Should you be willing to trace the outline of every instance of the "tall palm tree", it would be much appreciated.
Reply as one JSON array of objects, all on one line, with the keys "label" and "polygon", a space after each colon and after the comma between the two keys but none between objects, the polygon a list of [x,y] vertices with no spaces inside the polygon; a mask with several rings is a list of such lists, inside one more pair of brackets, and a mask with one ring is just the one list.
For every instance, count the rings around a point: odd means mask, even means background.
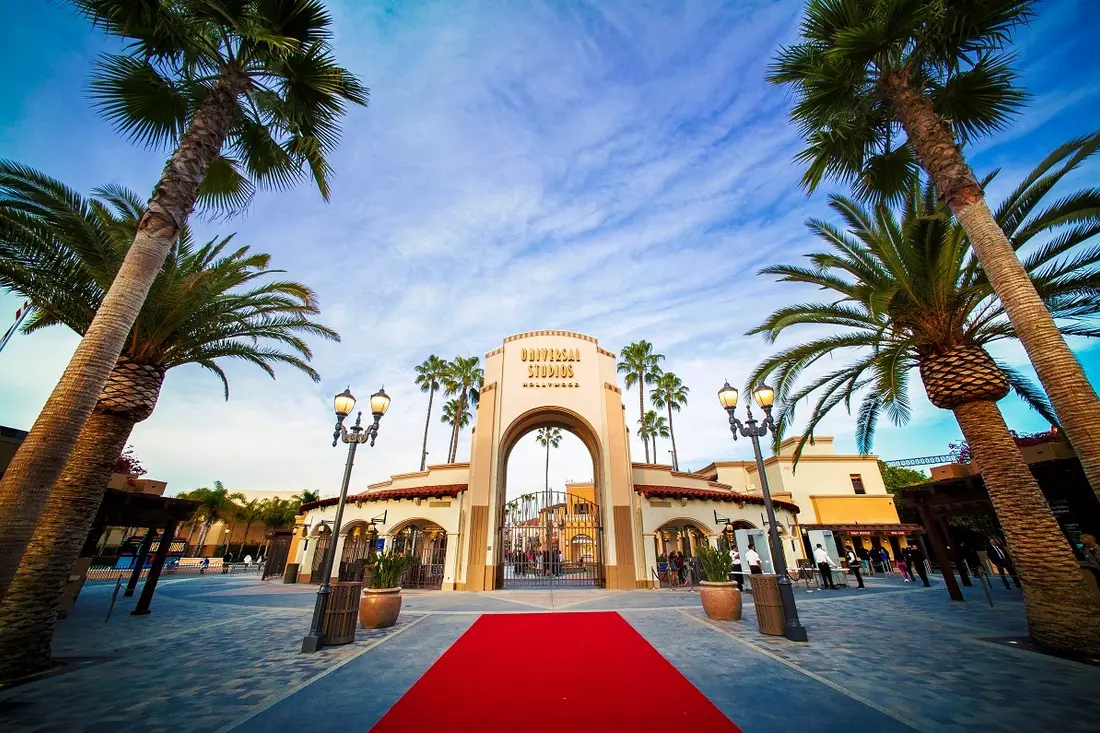
[{"label": "tall palm tree", "polygon": [[[813,267],[775,266],[762,270],[785,281],[815,285],[831,294],[823,302],[799,303],[780,308],[751,333],[762,333],[769,342],[796,326],[826,327],[826,333],[786,349],[759,364],[750,378],[750,387],[774,379],[777,405],[777,438],[792,424],[798,404],[815,397],[796,457],[822,418],[835,406],[861,399],[856,427],[859,450],[870,452],[878,416],[885,414],[897,425],[909,420],[908,379],[916,369],[932,404],[952,411],[973,453],[1023,583],[1025,605],[1031,636],[1043,646],[1100,654],[1100,610],[1048,504],[1010,434],[996,402],[1012,390],[1050,419],[1054,418],[1044,394],[1024,376],[995,361],[985,349],[992,342],[1017,337],[1003,305],[976,259],[966,233],[937,202],[934,187],[912,188],[898,216],[883,202],[870,211],[852,199],[834,196],[830,203],[848,231],[823,221],[808,221],[810,229],[830,246],[826,251],[808,255]],[[1064,334],[1100,336],[1096,321],[1100,303],[1100,248],[1076,246],[1100,229],[1096,191],[1084,191],[1037,210],[1043,191],[1032,191],[1033,195],[1013,199],[1001,208],[1000,225],[1024,240],[1056,231],[1065,221],[1073,223],[1069,231],[1028,249],[1023,260],[1038,292],[1062,324]],[[825,356],[848,364],[811,378],[806,372]],[[1017,230],[1015,222],[1026,219],[1032,223]]]},{"label": "tall palm tree", "polygon": [[859,194],[898,198],[921,167],[927,172],[938,194],[967,233],[976,254],[1037,373],[1098,497],[1100,484],[1100,400],[1029,277],[1028,268],[1017,259],[1003,216],[990,210],[980,184],[961,151],[965,142],[1005,127],[1026,100],[1006,47],[1014,31],[1032,17],[1035,0],[808,0],[799,43],[781,50],[771,69],[769,81],[793,86],[797,100],[791,114],[809,144],[797,158],[808,166],[802,182],[811,191],[825,178],[854,183]]},{"label": "tall palm tree", "polygon": [[243,556],[243,552],[251,526],[258,520],[262,521],[266,511],[263,501],[256,499],[251,499],[241,504],[235,518],[240,522],[244,522],[244,531],[238,549],[238,557]]},{"label": "tall palm tree", "polygon": [[462,421],[454,422],[447,463],[455,463],[461,429],[469,424],[470,416],[468,409],[471,405],[476,408],[484,378],[484,373],[478,357],[466,357],[456,356],[447,366],[443,379],[444,389],[448,395],[457,395],[462,407],[454,413],[466,415]]},{"label": "tall palm tree", "polygon": [[93,100],[103,115],[134,141],[173,151],[133,234],[132,246],[67,367],[0,482],[0,600],[5,595],[47,499],[117,363],[149,291],[201,195],[225,211],[244,207],[256,185],[284,188],[311,177],[327,200],[331,170],[327,161],[338,141],[339,124],[348,103],[366,105],[367,91],[353,75],[336,64],[331,51],[330,17],[318,0],[180,0],[172,2],[125,2],[121,0],[72,0],[94,26],[127,43],[124,54],[103,54],[91,84]]},{"label": "tall palm tree", "polygon": [[[447,401],[444,405],[441,417],[441,421],[452,426],[452,436],[456,435],[461,429],[469,425],[471,420],[472,415],[461,398],[457,398]],[[448,463],[453,463],[454,443],[454,439],[452,438],[451,452],[448,457]]]},{"label": "tall palm tree", "polygon": [[[637,385],[639,396],[639,416],[640,422],[644,417],[645,412],[644,397],[645,385],[647,381],[652,382],[662,373],[659,364],[664,358],[664,354],[654,353],[652,343],[641,339],[622,348],[620,355],[621,360],[617,365],[617,372],[624,374],[625,385],[628,389]],[[648,440],[643,436],[646,463],[650,462]]]},{"label": "tall palm tree", "polygon": [[672,411],[679,412],[681,407],[687,403],[687,394],[689,390],[678,376],[671,372],[665,372],[657,377],[654,388],[649,395],[655,408],[667,410],[667,425],[672,444],[673,470],[679,470],[678,461],[678,454],[673,426]]},{"label": "tall palm tree", "polygon": [[648,410],[644,415],[643,419],[639,421],[639,435],[643,437],[643,441],[647,439],[652,441],[653,449],[653,462],[657,463],[657,445],[656,441],[658,437],[667,438],[670,436],[669,428],[664,416],[660,416],[653,410]]},{"label": "tall palm tree", "polygon": [[304,504],[314,502],[320,500],[320,491],[305,489],[296,494],[292,495],[291,500],[296,511]]},{"label": "tall palm tree", "polygon": [[563,436],[562,429],[554,427],[541,427],[536,432],[536,441],[546,449],[544,495],[548,507],[550,494],[549,483],[549,471],[550,449],[559,447]]},{"label": "tall palm tree", "polygon": [[442,381],[447,372],[447,362],[433,354],[429,356],[426,360],[415,368],[416,374],[415,383],[420,387],[422,392],[430,393],[422,447],[421,471],[426,470],[427,442],[434,395],[442,385]]},{"label": "tall palm tree", "polygon": [[[318,311],[314,293],[304,285],[271,277],[282,272],[269,268],[269,255],[250,253],[247,247],[228,249],[229,237],[197,248],[184,227],[132,330],[114,371],[55,486],[45,500],[41,516],[9,592],[0,606],[0,649],[7,649],[9,640],[18,647],[0,661],[0,668],[48,661],[50,633],[63,588],[95,516],[112,472],[134,426],[153,412],[166,371],[183,364],[198,364],[220,377],[227,398],[229,385],[219,363],[232,358],[255,364],[274,377],[276,365],[290,366],[317,380],[305,336],[338,339],[337,333],[311,320]],[[36,313],[23,326],[28,334],[57,323],[84,334],[128,253],[144,207],[134,192],[104,187],[90,200],[36,171],[0,162],[0,185],[8,194],[0,204],[0,287],[24,294],[36,303]],[[19,635],[37,640],[32,646],[14,642]],[[24,234],[11,236],[17,226]]]}]

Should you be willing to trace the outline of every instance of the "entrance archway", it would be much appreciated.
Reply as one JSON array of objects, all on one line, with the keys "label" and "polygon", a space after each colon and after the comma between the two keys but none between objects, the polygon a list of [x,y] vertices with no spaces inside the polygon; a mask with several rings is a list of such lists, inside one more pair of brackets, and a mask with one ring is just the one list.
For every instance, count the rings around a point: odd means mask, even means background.
[{"label": "entrance archway", "polygon": [[435,523],[425,519],[416,519],[408,522],[391,533],[391,549],[414,559],[406,569],[400,583],[403,588],[417,588],[438,589],[442,586],[448,537],[446,530]]}]

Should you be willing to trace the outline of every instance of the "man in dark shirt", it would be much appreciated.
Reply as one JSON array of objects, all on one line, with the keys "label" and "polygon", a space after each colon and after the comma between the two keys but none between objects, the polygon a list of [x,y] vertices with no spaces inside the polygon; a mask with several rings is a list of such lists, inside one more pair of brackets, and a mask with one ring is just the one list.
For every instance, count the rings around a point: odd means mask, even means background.
[{"label": "man in dark shirt", "polygon": [[1006,550],[1000,543],[997,537],[990,537],[987,549],[987,555],[989,559],[997,569],[1006,589],[1011,587],[1008,582],[1006,572],[1010,574],[1017,588],[1019,588],[1020,584]]}]

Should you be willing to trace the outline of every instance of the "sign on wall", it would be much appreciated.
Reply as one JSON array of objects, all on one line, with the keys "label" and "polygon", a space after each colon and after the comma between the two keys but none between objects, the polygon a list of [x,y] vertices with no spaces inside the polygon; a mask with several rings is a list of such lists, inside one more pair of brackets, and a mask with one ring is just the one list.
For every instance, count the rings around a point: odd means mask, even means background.
[{"label": "sign on wall", "polygon": [[527,364],[527,379],[533,381],[524,382],[523,387],[539,387],[574,388],[580,386],[575,380],[574,364],[581,361],[580,349],[572,348],[521,348],[520,359]]}]

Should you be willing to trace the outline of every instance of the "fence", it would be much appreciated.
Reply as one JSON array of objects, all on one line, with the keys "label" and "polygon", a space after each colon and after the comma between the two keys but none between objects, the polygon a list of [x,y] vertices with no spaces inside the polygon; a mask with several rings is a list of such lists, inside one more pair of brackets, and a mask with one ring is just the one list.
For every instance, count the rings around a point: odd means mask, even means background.
[{"label": "fence", "polygon": [[[174,565],[170,567],[166,564],[162,571],[162,577],[171,576],[210,574],[222,574],[223,568],[227,574],[239,575],[246,574],[256,574],[260,572],[260,565],[254,562],[249,568],[243,563],[224,564],[220,559],[211,562],[204,572],[201,565],[191,563]],[[110,566],[98,566],[89,568],[86,578],[86,582],[107,581],[114,581],[120,578],[127,578],[131,575],[133,568],[118,568]],[[140,578],[146,578],[151,568],[143,568]]]}]

